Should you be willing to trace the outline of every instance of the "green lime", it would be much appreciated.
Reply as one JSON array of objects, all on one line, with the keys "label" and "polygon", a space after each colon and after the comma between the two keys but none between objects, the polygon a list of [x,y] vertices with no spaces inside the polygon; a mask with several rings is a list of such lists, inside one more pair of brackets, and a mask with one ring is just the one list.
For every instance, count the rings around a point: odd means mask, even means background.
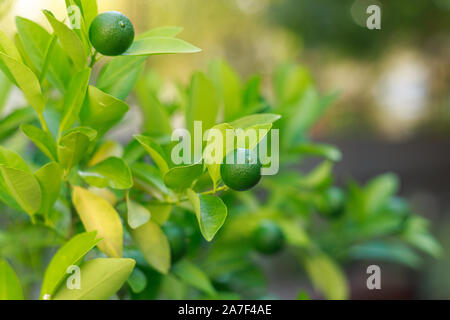
[{"label": "green lime", "polygon": [[255,186],[261,180],[261,164],[257,156],[256,152],[241,148],[233,151],[232,154],[233,163],[227,163],[230,158],[230,154],[225,157],[221,165],[220,170],[222,179],[225,185],[234,190],[239,191],[247,190]]},{"label": "green lime", "polygon": [[278,252],[284,247],[285,239],[282,231],[278,225],[272,221],[266,220],[261,222],[257,228],[253,231],[252,237],[254,248],[259,252],[265,254],[273,254]]},{"label": "green lime", "polygon": [[326,216],[335,218],[340,216],[344,212],[345,208],[345,194],[343,190],[337,187],[331,187],[325,191],[323,198],[323,203],[320,209],[322,213]]},{"label": "green lime", "polygon": [[171,260],[173,264],[178,261],[186,254],[187,248],[187,240],[186,235],[183,229],[177,225],[171,222],[167,222],[162,228],[169,242],[171,250]]},{"label": "green lime", "polygon": [[133,42],[135,34],[133,26],[130,20],[122,13],[114,11],[100,13],[92,22],[89,31],[89,37],[92,44],[97,51],[106,56],[116,56],[122,54],[130,47]]}]

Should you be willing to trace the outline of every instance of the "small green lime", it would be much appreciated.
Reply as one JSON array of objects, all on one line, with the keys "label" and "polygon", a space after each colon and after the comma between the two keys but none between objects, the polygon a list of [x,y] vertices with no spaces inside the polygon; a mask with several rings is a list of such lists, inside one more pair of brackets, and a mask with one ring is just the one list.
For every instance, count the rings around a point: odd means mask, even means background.
[{"label": "small green lime", "polygon": [[284,246],[285,240],[283,233],[279,226],[275,222],[268,220],[263,220],[259,225],[254,231],[252,235],[252,239],[254,247],[258,252],[269,255],[279,252]]},{"label": "small green lime", "polygon": [[92,44],[97,51],[106,56],[116,56],[122,54],[130,47],[133,42],[135,34],[133,26],[130,20],[122,13],[114,11],[110,11],[99,14],[92,22],[89,31],[89,37]]},{"label": "small green lime", "polygon": [[166,222],[162,228],[169,242],[171,250],[171,260],[173,264],[178,261],[186,254],[187,248],[187,240],[186,235],[183,229],[177,225],[171,222]]},{"label": "small green lime", "polygon": [[225,185],[234,190],[238,191],[242,191],[250,189],[256,185],[261,180],[261,164],[257,156],[256,152],[241,148],[233,151],[232,154],[233,163],[227,163],[227,161],[231,155],[227,155],[224,159],[220,169],[222,179]]},{"label": "small green lime", "polygon": [[325,191],[320,208],[320,212],[324,214],[326,217],[335,218],[339,217],[343,213],[345,209],[345,194],[343,190],[337,187],[331,187]]}]

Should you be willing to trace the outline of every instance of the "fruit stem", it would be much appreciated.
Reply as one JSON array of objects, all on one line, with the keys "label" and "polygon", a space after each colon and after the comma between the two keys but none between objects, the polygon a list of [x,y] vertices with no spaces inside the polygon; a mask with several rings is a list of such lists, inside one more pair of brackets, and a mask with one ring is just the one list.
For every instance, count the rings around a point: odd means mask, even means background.
[{"label": "fruit stem", "polygon": [[[172,200],[165,201],[159,202],[161,201],[157,201],[154,203],[163,204],[178,204],[181,202],[187,201],[189,200],[188,197],[183,197]],[[201,195],[209,195],[216,194],[217,192],[229,190],[227,186],[223,186],[219,188],[218,188],[215,190],[211,190],[199,193]]]},{"label": "fruit stem", "polygon": [[91,57],[91,61],[89,67],[90,68],[92,68],[95,64],[97,61],[96,59],[98,52],[99,51],[95,50]]}]

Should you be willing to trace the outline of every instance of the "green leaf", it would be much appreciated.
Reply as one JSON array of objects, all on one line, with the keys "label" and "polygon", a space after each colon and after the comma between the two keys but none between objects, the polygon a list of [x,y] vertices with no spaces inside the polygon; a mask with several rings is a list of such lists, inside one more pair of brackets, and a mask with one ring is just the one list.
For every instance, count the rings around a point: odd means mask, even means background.
[{"label": "green leaf", "polygon": [[388,242],[375,241],[364,244],[355,245],[349,248],[349,255],[352,259],[365,260],[390,261],[391,262],[403,264],[412,268],[418,268],[421,262],[420,257],[410,248],[406,245],[402,243]]},{"label": "green leaf", "polygon": [[81,274],[81,284],[79,290],[72,290],[63,285],[55,294],[54,300],[106,300],[116,293],[122,286],[128,278],[132,271],[135,265],[135,261],[133,259],[125,258],[99,258],[85,262],[81,266],[80,272]]},{"label": "green leaf", "polygon": [[27,123],[34,121],[36,117],[34,111],[31,107],[26,107],[28,108],[23,108],[15,110],[9,114],[4,118],[0,120],[0,141],[8,137],[13,133],[16,132],[17,128],[22,124]]},{"label": "green leaf", "polygon": [[169,218],[171,213],[172,207],[172,205],[155,202],[148,205],[148,207],[151,213],[151,219],[160,225],[163,225]]},{"label": "green leaf", "polygon": [[163,177],[160,171],[155,167],[146,163],[134,163],[132,169],[133,175],[135,179],[139,180],[139,184],[144,184],[145,189],[153,188],[163,194],[169,194],[169,191],[165,184],[164,185]]},{"label": "green leaf", "polygon": [[101,239],[96,238],[97,233],[95,232],[87,232],[76,235],[60,248],[53,257],[48,266],[45,272],[44,278],[41,290],[40,299],[44,298],[45,295],[49,295],[51,299],[56,290],[68,276],[67,270],[69,266],[75,265],[79,265],[82,261],[84,257]]},{"label": "green leaf", "polygon": [[22,124],[20,127],[21,131],[52,161],[57,161],[57,151],[56,144],[53,138],[49,132],[46,132],[39,128],[29,124]]},{"label": "green leaf", "polygon": [[[0,52],[1,52],[22,63],[22,59],[19,52],[14,43],[1,29],[0,32]],[[13,83],[16,84],[16,80],[15,79],[4,62],[0,59],[0,68],[4,73],[9,80]]]},{"label": "green leaf", "polygon": [[131,188],[133,186],[133,182],[132,178],[131,171],[125,161],[120,158],[115,157],[111,157],[103,161],[88,169],[81,171],[81,169],[78,173],[87,183],[93,186],[100,188],[110,187],[114,189],[123,190]]},{"label": "green leaf", "polygon": [[[4,165],[4,166],[20,170],[28,173],[32,173],[31,172],[26,163],[17,153],[8,150],[0,146],[0,165]],[[10,195],[9,189],[2,175],[0,173],[0,199],[9,206],[19,211],[22,210],[18,203],[15,200],[11,194]]]},{"label": "green leaf", "polygon": [[192,183],[202,175],[203,171],[203,164],[199,163],[201,164],[196,164],[184,166],[175,167],[166,172],[164,176],[164,182],[169,188],[174,189],[181,190],[186,188],[191,187]]},{"label": "green leaf", "polygon": [[215,290],[206,274],[200,269],[196,266],[190,262],[186,260],[182,260],[173,266],[172,272],[182,281],[200,290],[209,295],[215,295]]},{"label": "green leaf", "polygon": [[331,145],[324,144],[308,143],[302,143],[293,148],[292,151],[298,153],[302,155],[316,156],[320,156],[332,161],[336,162],[341,160],[342,154],[339,149]]},{"label": "green leaf", "polygon": [[21,285],[19,280],[15,272],[5,260],[0,260],[0,300],[23,300],[23,294]]},{"label": "green leaf", "polygon": [[74,63],[76,67],[80,70],[86,67],[87,63],[87,57],[84,50],[83,45],[80,39],[75,32],[63,23],[57,20],[49,10],[43,10],[44,14],[51,25],[58,38],[60,42],[62,47]]},{"label": "green leaf", "polygon": [[316,89],[311,88],[306,90],[305,94],[290,108],[283,113],[283,118],[284,124],[283,129],[283,143],[289,148],[293,143],[294,145],[305,139],[304,138],[307,133],[317,121],[319,118],[337,97],[336,93],[321,97]]},{"label": "green leaf", "polygon": [[98,133],[98,138],[102,137],[105,133],[120,121],[129,109],[129,106],[124,102],[92,86],[88,86],[88,97],[85,101],[80,113],[80,118],[82,126],[88,126],[94,128]]},{"label": "green leaf", "polygon": [[4,63],[8,68],[18,86],[22,91],[27,101],[35,110],[38,114],[42,114],[44,110],[45,106],[44,98],[42,94],[41,89],[38,78],[35,75],[32,70],[22,63],[9,56],[4,54],[0,52],[0,57]]},{"label": "green leaf", "polygon": [[187,128],[192,134],[194,129],[194,121],[202,121],[202,126],[203,132],[212,127],[213,127],[216,122],[219,108],[219,100],[214,86],[210,80],[201,72],[198,72],[193,75],[189,91],[189,100],[186,113],[186,124]]},{"label": "green leaf", "polygon": [[331,161],[325,160],[317,166],[306,175],[302,177],[299,180],[297,184],[302,188],[310,189],[319,188],[323,187],[329,184],[332,180],[332,172],[333,164]]},{"label": "green leaf", "polygon": [[[115,97],[122,100],[126,99],[133,89],[143,70],[145,65],[146,57],[138,56],[116,56],[102,69],[96,85],[98,89]],[[120,82],[116,80],[120,78]]]},{"label": "green leaf", "polygon": [[166,26],[164,27],[160,27],[149,30],[148,31],[141,34],[137,37],[137,40],[139,40],[150,37],[174,37],[183,31],[183,27]]},{"label": "green leaf", "polygon": [[276,70],[274,77],[274,82],[275,96],[279,107],[284,107],[289,106],[297,102],[299,98],[303,95],[305,91],[312,83],[311,77],[308,71],[304,66],[300,66],[291,64],[285,64]]},{"label": "green leaf", "polygon": [[82,10],[85,23],[85,27],[88,31],[91,23],[95,18],[98,14],[98,9],[97,0],[80,0]]},{"label": "green leaf", "polygon": [[34,176],[27,172],[4,166],[5,165],[0,165],[0,172],[3,180],[10,194],[22,209],[32,217],[39,209],[41,205],[41,192],[39,184],[37,180]]},{"label": "green leaf", "polygon": [[91,143],[96,137],[96,131],[90,128],[84,127],[77,127],[71,130],[70,130],[63,135],[59,143],[58,148],[58,158],[60,163],[64,170],[64,176],[66,176],[73,167],[78,164],[81,159],[83,158]]},{"label": "green leaf", "polygon": [[158,224],[157,224],[151,220],[145,224],[131,231],[132,238],[141,252],[148,264],[161,273],[166,274],[170,267],[170,245],[164,233]]},{"label": "green leaf", "polygon": [[[206,165],[207,163],[208,172],[213,182],[214,186],[214,191],[217,187],[218,183],[221,178],[220,170],[220,166],[225,156],[234,149],[234,143],[228,147],[226,139],[227,135],[227,130],[235,130],[232,126],[227,123],[223,123],[215,126],[209,131],[207,139],[207,143],[204,152],[204,158]],[[220,132],[221,136],[215,134],[214,132]],[[210,152],[210,150],[215,150],[214,152]],[[218,139],[220,136],[222,139]]]},{"label": "green leaf", "polygon": [[142,272],[139,268],[135,267],[133,271],[129,277],[127,281],[133,293],[139,293],[143,291],[146,288],[147,284],[147,278],[144,272]]},{"label": "green leaf", "polygon": [[45,218],[46,218],[46,222],[54,205],[59,196],[62,180],[62,170],[58,163],[52,162],[47,164],[41,168],[34,174],[39,183],[41,189],[42,197],[41,206],[39,212],[43,213]]},{"label": "green leaf", "polygon": [[26,172],[30,172],[30,170],[27,164],[20,156],[20,155],[1,146],[0,147],[0,165],[5,165],[5,166],[21,170]]},{"label": "green leaf", "polygon": [[149,154],[152,158],[155,163],[158,167],[163,175],[170,169],[168,163],[167,158],[164,151],[158,143],[153,139],[149,137],[141,135],[135,135],[134,137],[144,148]]},{"label": "green leaf", "polygon": [[320,291],[324,295],[326,299],[335,300],[342,300],[348,298],[349,290],[346,278],[339,266],[327,256],[321,253],[316,253],[304,257],[304,263],[305,269],[316,289]]},{"label": "green leaf", "polygon": [[[16,23],[21,45],[34,66],[36,68],[41,72],[44,66],[47,49],[52,38],[52,36],[42,27],[38,24],[30,20],[20,17],[16,17]],[[74,71],[68,57],[57,42],[52,50],[51,59],[49,60],[48,77],[49,82],[61,92],[64,93],[66,90],[66,86],[73,75]]]},{"label": "green leaf", "polygon": [[88,166],[91,167],[109,158],[110,157],[119,157],[121,158],[123,154],[123,149],[121,144],[115,141],[106,141],[101,144],[95,152],[89,161]]},{"label": "green leaf", "polygon": [[263,114],[258,114],[246,116],[236,120],[230,123],[231,126],[235,128],[246,129],[247,129],[254,126],[272,124],[281,118],[281,116],[276,114],[265,113]]},{"label": "green leaf", "polygon": [[81,71],[75,74],[70,82],[67,92],[64,98],[62,117],[59,127],[59,133],[65,132],[65,131],[70,129],[78,119],[79,114],[85,98],[90,77],[91,73],[91,69],[89,68]]},{"label": "green leaf", "polygon": [[145,224],[150,220],[151,214],[148,209],[136,202],[129,199],[129,197],[127,194],[127,208],[128,222],[129,226],[133,229],[135,229]]},{"label": "green leaf", "polygon": [[365,186],[364,191],[364,212],[368,215],[377,213],[385,204],[387,200],[397,192],[399,184],[399,181],[396,175],[389,173],[378,176],[373,179]]},{"label": "green leaf", "polygon": [[147,79],[143,79],[138,82],[136,88],[135,93],[142,111],[144,115],[144,126],[145,132],[156,135],[171,134],[172,130],[171,129],[170,119],[167,111],[155,95],[149,88],[150,86],[148,83]]},{"label": "green leaf", "polygon": [[227,208],[221,199],[217,197],[209,195],[200,195],[196,193],[192,190],[188,188],[187,192],[189,199],[193,206],[195,211],[202,235],[207,241],[211,241],[214,237],[217,232],[222,226],[225,221],[227,214]]},{"label": "green leaf", "polygon": [[242,85],[241,80],[235,71],[224,61],[219,60],[214,62],[210,65],[209,72],[218,92],[224,106],[225,112],[225,120],[229,120],[239,113],[241,108],[242,102]]},{"label": "green leaf", "polygon": [[104,238],[98,245],[99,249],[109,256],[112,257],[122,257],[123,235],[123,227],[119,215],[116,211],[106,200],[83,188],[76,186],[74,189],[72,197],[72,201],[84,226],[87,231],[97,231],[99,237]]},{"label": "green leaf", "polygon": [[148,37],[140,40],[135,41],[127,51],[123,55],[141,56],[146,55],[144,56],[159,54],[184,53],[196,53],[202,50],[182,40],[170,37]]}]

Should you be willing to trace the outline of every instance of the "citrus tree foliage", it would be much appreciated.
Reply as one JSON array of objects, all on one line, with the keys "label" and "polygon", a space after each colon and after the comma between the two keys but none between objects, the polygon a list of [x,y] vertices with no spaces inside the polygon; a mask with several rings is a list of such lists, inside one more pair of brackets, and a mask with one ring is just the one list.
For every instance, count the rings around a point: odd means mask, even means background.
[{"label": "citrus tree foliage", "polygon": [[[258,74],[244,81],[226,62],[212,62],[207,72],[194,73],[189,85],[176,84],[177,94],[171,101],[161,100],[161,83],[153,72],[144,72],[147,58],[154,54],[199,52],[198,48],[176,37],[183,29],[176,27],[160,27],[139,35],[124,53],[97,64],[98,57],[89,40],[89,26],[98,13],[94,0],[66,1],[68,7],[77,4],[82,14],[81,29],[72,29],[48,11],[43,12],[51,31],[26,18],[16,17],[17,33],[12,40],[0,30],[1,108],[13,84],[22,91],[26,105],[0,117],[0,208],[6,222],[0,231],[0,299],[30,298],[30,285],[41,283],[40,299],[107,299],[112,297],[141,299],[164,298],[258,298],[266,295],[266,282],[258,263],[258,255],[284,250],[298,261],[298,269],[306,273],[317,291],[327,299],[346,299],[350,293],[342,264],[352,259],[379,258],[417,267],[421,260],[415,248],[437,257],[441,249],[428,231],[427,221],[412,212],[405,201],[396,197],[399,182],[394,174],[382,175],[361,186],[353,182],[343,189],[333,186],[332,165],[342,157],[335,147],[310,141],[307,134],[337,95],[319,95],[306,68],[295,65],[284,65],[273,74],[273,99],[264,98]],[[257,187],[247,192],[233,192],[222,182],[220,165],[201,163],[175,165],[171,159],[173,125],[181,116],[188,131],[194,131],[194,121],[202,121],[203,130],[214,128],[221,130],[280,129],[280,172],[274,176],[263,176]],[[114,140],[111,131],[126,126],[131,100],[139,107],[141,125],[132,136]],[[79,268],[81,275],[80,289],[72,290],[65,284],[74,265]],[[310,156],[319,159],[318,165],[309,172],[299,171],[299,165]],[[257,144],[236,146],[251,149],[258,148]],[[268,146],[276,145],[267,133]]]}]

